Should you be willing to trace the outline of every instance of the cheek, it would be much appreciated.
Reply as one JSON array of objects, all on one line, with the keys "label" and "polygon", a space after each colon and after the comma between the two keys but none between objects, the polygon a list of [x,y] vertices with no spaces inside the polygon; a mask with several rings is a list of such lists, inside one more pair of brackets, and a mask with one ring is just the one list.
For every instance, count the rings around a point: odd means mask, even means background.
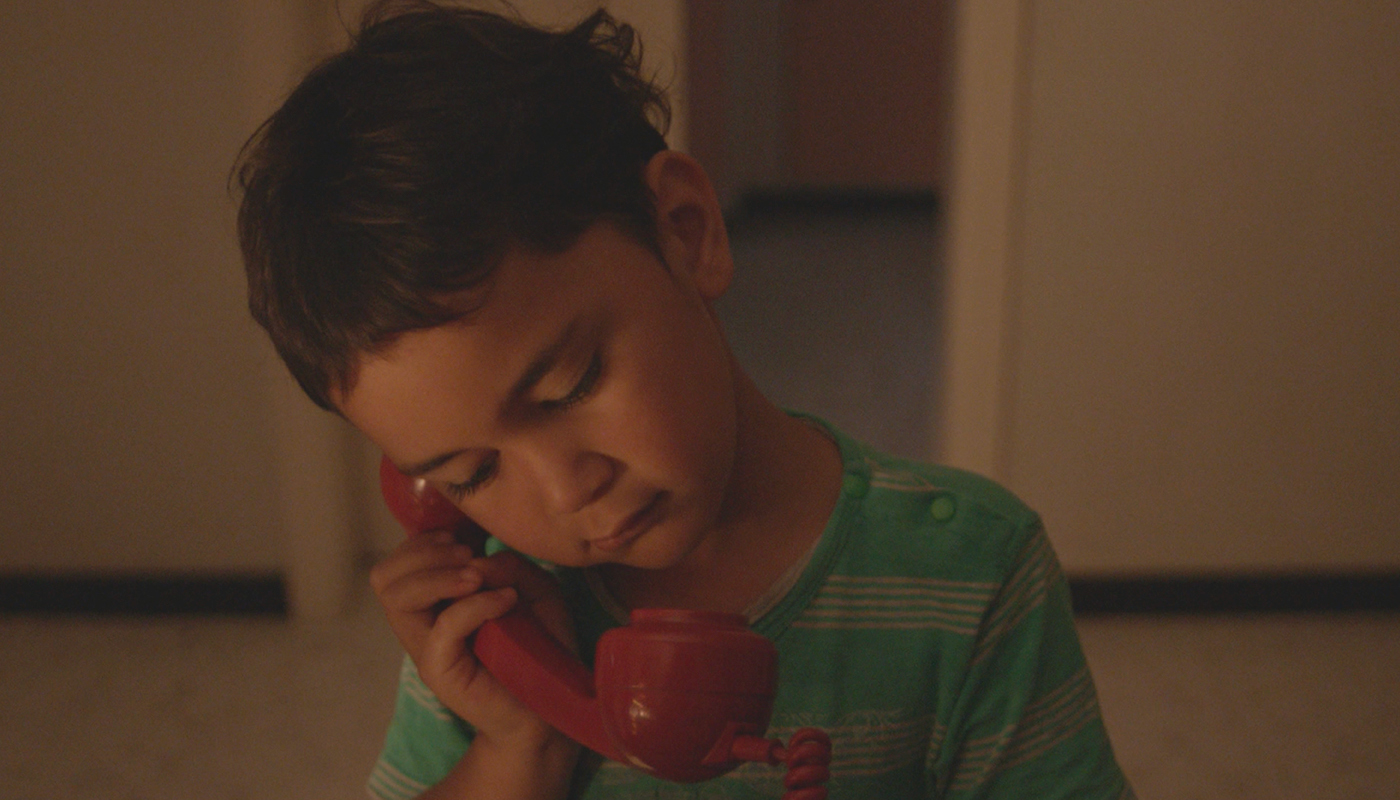
[{"label": "cheek", "polygon": [[733,378],[728,361],[720,347],[707,344],[703,338],[693,337],[670,348],[662,348],[638,373],[643,377],[635,387],[630,404],[632,441],[651,452],[658,461],[673,470],[682,470],[694,479],[712,481],[720,477],[715,471],[728,469],[734,440],[735,410]]},{"label": "cheek", "polygon": [[549,554],[542,551],[541,546],[549,543],[547,520],[538,513],[543,506],[538,498],[529,496],[523,487],[504,480],[482,491],[483,495],[479,500],[469,499],[464,510],[478,525],[511,548],[539,558],[548,558]]}]

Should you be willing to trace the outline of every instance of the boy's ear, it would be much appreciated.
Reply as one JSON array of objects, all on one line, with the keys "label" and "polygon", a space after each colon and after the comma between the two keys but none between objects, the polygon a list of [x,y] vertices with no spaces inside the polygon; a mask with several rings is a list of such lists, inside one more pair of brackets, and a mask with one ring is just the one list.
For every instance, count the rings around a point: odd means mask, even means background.
[{"label": "boy's ear", "polygon": [[722,213],[717,196],[704,170],[694,159],[678,151],[665,150],[653,156],[645,168],[645,178],[654,200],[657,240],[669,269],[687,274],[705,299],[714,301],[727,289],[733,274],[733,262]]}]

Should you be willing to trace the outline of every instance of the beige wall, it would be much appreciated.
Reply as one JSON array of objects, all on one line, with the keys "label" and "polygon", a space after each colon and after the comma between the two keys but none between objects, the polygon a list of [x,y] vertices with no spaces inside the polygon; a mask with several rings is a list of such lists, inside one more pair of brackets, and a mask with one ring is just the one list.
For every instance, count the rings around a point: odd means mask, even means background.
[{"label": "beige wall", "polygon": [[238,9],[226,4],[126,0],[90,7],[80,4],[0,5],[0,28],[7,32],[0,59],[0,341],[5,366],[0,391],[0,570],[268,570],[280,566],[269,435],[262,366],[266,357],[244,309],[224,177],[245,132],[238,60]]},{"label": "beige wall", "polygon": [[1006,280],[1000,377],[990,382],[1001,410],[993,424],[987,465],[1043,512],[1068,569],[1081,572],[1355,569],[1400,567],[1400,491],[1400,276],[1400,6],[1389,0],[1215,3],[1203,0],[1133,3],[1056,0],[1022,5],[1013,133],[1003,260],[992,270]]}]

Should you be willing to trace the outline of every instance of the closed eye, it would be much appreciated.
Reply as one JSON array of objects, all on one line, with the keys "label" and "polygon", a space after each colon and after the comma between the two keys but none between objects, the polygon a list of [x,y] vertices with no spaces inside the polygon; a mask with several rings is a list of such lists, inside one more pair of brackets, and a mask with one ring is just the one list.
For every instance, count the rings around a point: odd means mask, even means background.
[{"label": "closed eye", "polygon": [[458,483],[449,483],[444,485],[444,492],[454,501],[459,502],[485,485],[496,474],[497,464],[497,457],[493,455],[481,463],[467,481]]},{"label": "closed eye", "polygon": [[541,407],[549,411],[557,411],[567,409],[587,399],[597,386],[602,373],[602,360],[600,354],[595,353],[583,374],[570,392],[561,398],[544,400],[539,403]]}]

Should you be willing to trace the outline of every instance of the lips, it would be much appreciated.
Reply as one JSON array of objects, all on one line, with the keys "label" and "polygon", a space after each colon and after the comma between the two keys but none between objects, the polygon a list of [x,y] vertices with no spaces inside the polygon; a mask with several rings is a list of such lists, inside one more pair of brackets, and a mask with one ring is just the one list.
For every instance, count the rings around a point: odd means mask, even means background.
[{"label": "lips", "polygon": [[590,541],[590,546],[603,551],[615,551],[631,543],[648,531],[659,521],[662,515],[661,507],[665,492],[658,492],[644,506],[622,521],[613,533],[604,538]]}]

